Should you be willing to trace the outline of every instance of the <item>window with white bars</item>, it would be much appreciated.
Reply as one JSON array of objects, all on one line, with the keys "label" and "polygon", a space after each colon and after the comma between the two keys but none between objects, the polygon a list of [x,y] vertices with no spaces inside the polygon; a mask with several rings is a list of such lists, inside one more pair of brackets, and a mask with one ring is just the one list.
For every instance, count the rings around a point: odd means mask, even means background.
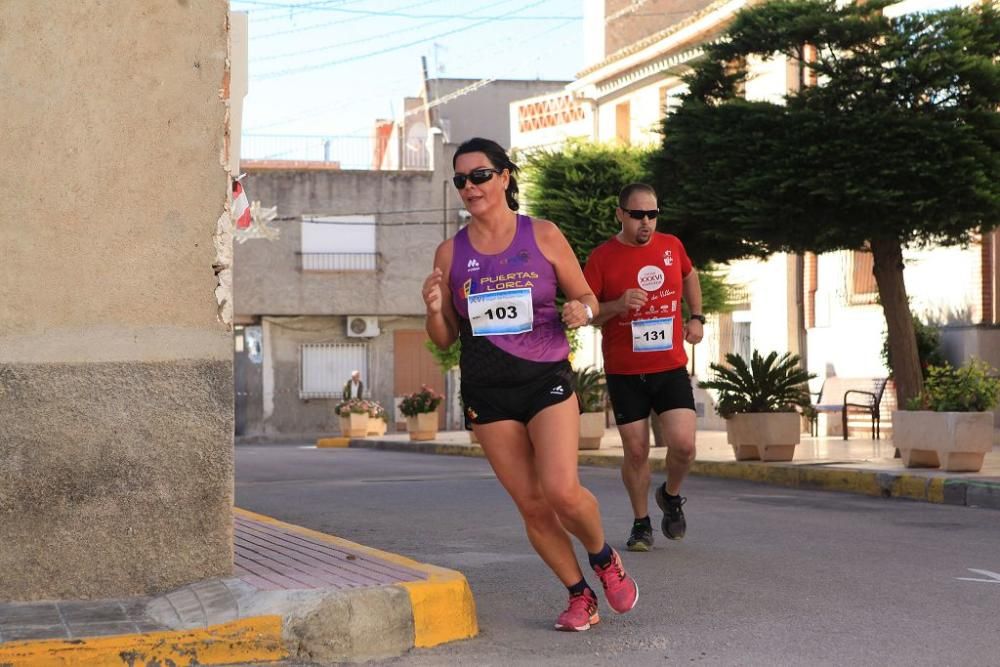
[{"label": "window with white bars", "polygon": [[377,263],[375,221],[374,216],[305,216],[301,224],[301,247],[302,271],[376,271]]},{"label": "window with white bars", "polygon": [[300,399],[321,398],[342,398],[343,389],[355,369],[359,371],[367,394],[369,387],[367,372],[368,360],[368,346],[364,344],[305,344],[300,346]]}]

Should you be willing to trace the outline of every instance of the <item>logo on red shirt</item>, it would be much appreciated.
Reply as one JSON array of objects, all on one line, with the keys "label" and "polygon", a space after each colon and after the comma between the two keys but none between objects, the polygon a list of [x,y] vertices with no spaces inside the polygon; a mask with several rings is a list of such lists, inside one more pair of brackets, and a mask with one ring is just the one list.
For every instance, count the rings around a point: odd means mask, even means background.
[{"label": "logo on red shirt", "polygon": [[639,271],[637,277],[638,284],[644,290],[648,292],[654,291],[662,286],[664,282],[664,273],[659,267],[651,265],[645,265]]}]

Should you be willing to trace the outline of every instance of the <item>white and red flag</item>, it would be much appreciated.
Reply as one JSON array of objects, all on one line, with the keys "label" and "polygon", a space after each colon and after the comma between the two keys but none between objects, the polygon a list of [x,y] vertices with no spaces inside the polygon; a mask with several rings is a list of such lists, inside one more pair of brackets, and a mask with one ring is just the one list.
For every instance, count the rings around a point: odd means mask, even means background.
[{"label": "white and red flag", "polygon": [[243,188],[239,181],[233,181],[233,186],[232,190],[233,194],[232,215],[237,230],[243,230],[248,229],[251,225],[251,214],[249,201]]}]

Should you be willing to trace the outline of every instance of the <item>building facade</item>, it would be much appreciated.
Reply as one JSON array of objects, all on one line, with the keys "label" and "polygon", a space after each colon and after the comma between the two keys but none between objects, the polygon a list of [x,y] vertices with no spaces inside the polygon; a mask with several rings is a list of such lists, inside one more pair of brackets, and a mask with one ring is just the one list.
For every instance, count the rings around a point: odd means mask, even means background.
[{"label": "building facade", "polygon": [[[664,0],[635,3],[622,0],[587,3],[588,64],[564,90],[513,102],[511,106],[511,144],[519,150],[556,147],[572,138],[643,146],[660,143],[659,122],[678,104],[686,89],[681,78],[707,42],[718,38],[736,12],[753,3],[743,0],[690,1]],[[884,377],[889,373],[881,354],[885,325],[871,269],[871,254],[860,250],[800,256],[777,253],[764,260],[739,260],[725,266],[726,280],[735,287],[731,312],[709,316],[704,342],[689,351],[693,375],[707,377],[709,363],[721,361],[729,351],[747,356],[752,350],[800,353],[817,376],[813,389],[818,390],[826,376]],[[1000,287],[998,272],[998,232],[979,237],[969,248],[907,249],[905,279],[915,314],[942,327],[943,350],[951,362],[959,365],[975,355],[1000,369],[1000,329],[995,295]],[[781,55],[765,61],[751,60],[744,94],[749,99],[779,102],[798,85],[798,70]],[[600,364],[599,334],[585,340],[583,363]],[[699,405],[701,427],[719,427],[721,423]],[[891,408],[894,400],[889,391],[884,408]]]},{"label": "building facade", "polygon": [[376,123],[371,169],[341,169],[334,154],[330,161],[292,164],[243,160],[244,184],[251,198],[276,209],[277,240],[253,239],[236,245],[234,280],[236,329],[236,434],[247,440],[292,438],[340,432],[333,410],[353,369],[360,371],[369,397],[387,408],[391,428],[402,428],[403,420],[396,407],[402,396],[426,384],[450,397],[440,415],[440,427],[462,428],[457,402],[457,379],[453,373],[443,374],[427,347],[420,285],[430,271],[436,246],[465,223],[461,203],[451,181],[451,159],[457,144],[472,136],[488,136],[505,145],[509,139],[507,111],[512,99],[563,87],[568,82],[438,79],[426,81],[422,95],[406,99],[401,119]]}]

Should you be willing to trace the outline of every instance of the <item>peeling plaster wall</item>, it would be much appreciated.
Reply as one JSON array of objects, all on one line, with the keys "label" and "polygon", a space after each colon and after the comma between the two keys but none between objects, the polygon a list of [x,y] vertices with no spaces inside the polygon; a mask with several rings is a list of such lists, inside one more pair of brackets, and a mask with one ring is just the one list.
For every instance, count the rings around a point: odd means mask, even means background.
[{"label": "peeling plaster wall", "polygon": [[229,574],[232,561],[232,345],[227,326],[219,319],[229,295],[217,302],[216,289],[227,287],[225,225],[216,239],[219,216],[228,217],[229,180],[226,171],[228,1],[224,0],[161,0],[132,3],[79,0],[58,6],[30,0],[0,2],[0,201],[5,202],[0,224],[0,541],[0,600],[111,597],[162,591],[200,578]]}]

